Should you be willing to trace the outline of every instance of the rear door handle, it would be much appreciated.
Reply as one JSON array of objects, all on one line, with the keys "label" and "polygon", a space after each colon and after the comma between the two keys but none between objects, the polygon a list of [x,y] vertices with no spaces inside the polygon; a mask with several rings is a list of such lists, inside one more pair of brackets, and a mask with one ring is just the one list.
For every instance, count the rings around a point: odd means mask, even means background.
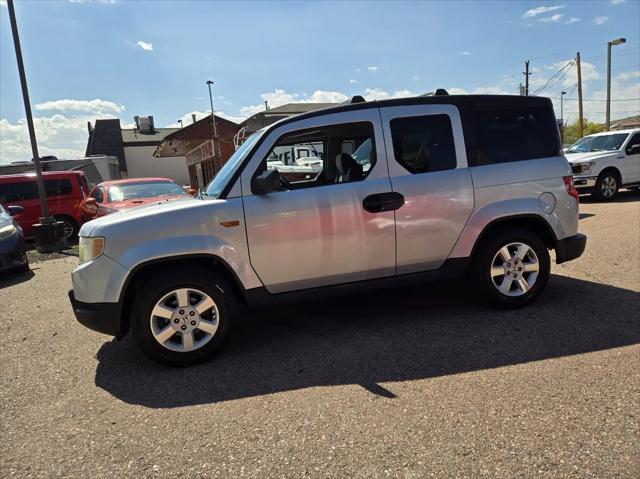
[{"label": "rear door handle", "polygon": [[402,194],[395,192],[387,192],[385,193],[373,194],[364,198],[363,203],[363,208],[370,213],[375,213],[396,210],[403,206],[405,202],[405,198]]}]

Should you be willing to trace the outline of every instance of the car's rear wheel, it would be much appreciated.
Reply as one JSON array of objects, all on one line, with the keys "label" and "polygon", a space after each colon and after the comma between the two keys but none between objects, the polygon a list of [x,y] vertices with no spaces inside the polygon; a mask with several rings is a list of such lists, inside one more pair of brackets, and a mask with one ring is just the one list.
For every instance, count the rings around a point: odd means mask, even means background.
[{"label": "car's rear wheel", "polygon": [[222,279],[204,270],[192,270],[184,273],[172,273],[156,277],[145,283],[138,292],[132,309],[131,330],[142,350],[152,359],[162,363],[177,366],[186,366],[207,360],[219,350],[232,324],[235,301],[232,291]]},{"label": "car's rear wheel", "polygon": [[593,193],[593,197],[598,200],[608,201],[613,199],[617,195],[620,185],[620,179],[618,174],[612,170],[606,170],[600,174],[596,182]]},{"label": "car's rear wheel", "polygon": [[517,308],[529,304],[541,294],[547,284],[550,273],[550,260],[549,253],[545,244],[537,235],[527,230],[516,230],[500,229],[482,241],[475,254],[474,263],[476,277],[483,298],[499,308]]}]

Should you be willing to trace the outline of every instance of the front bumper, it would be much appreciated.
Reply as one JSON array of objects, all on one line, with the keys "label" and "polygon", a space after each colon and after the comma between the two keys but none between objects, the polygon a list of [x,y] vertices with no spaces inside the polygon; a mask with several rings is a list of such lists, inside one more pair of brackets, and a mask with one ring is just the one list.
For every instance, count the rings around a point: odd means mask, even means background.
[{"label": "front bumper", "polygon": [[576,235],[558,240],[556,246],[556,263],[559,264],[575,259],[581,256],[585,250],[587,238],[586,235],[578,233]]},{"label": "front bumper", "polygon": [[575,189],[586,189],[595,187],[596,182],[597,178],[596,177],[575,176],[573,177],[574,185]]},{"label": "front bumper", "polygon": [[122,325],[122,309],[120,303],[87,303],[75,300],[74,292],[71,288],[68,293],[75,317],[83,325],[88,328],[101,333],[113,336],[120,337],[124,335]]}]

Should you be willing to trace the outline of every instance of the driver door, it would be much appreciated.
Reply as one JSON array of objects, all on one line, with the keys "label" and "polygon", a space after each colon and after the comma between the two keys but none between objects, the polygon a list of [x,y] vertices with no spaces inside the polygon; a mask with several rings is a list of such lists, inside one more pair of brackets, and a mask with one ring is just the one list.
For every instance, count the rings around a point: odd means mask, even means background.
[{"label": "driver door", "polygon": [[[269,293],[278,293],[395,275],[395,223],[393,210],[383,208],[374,212],[368,211],[370,199],[392,191],[388,171],[378,109],[367,109],[304,119],[283,124],[272,131],[256,151],[242,174],[241,180],[245,219],[251,265]],[[265,194],[254,194],[251,183],[257,175],[273,169],[281,171],[282,187]],[[356,160],[347,151],[353,151],[352,145],[361,145],[368,139],[375,145],[369,158]]]}]

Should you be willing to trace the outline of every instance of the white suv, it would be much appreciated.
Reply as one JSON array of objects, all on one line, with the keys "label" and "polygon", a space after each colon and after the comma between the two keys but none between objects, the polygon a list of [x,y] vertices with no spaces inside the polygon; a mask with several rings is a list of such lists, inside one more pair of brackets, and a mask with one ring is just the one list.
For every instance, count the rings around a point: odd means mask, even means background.
[{"label": "white suv", "polygon": [[586,136],[579,140],[567,150],[566,156],[571,164],[575,187],[581,191],[591,191],[595,198],[601,200],[612,200],[621,187],[635,187],[640,185],[640,129],[631,129],[629,130],[612,131]]},{"label": "white suv", "polygon": [[[500,307],[522,307],[542,294],[550,274],[550,249],[554,249],[558,264],[581,256],[587,237],[578,233],[578,192],[574,189],[568,162],[562,154],[557,124],[550,99],[514,96],[444,96],[355,103],[281,120],[249,137],[219,171],[202,197],[115,213],[83,224],[80,234],[80,264],[72,273],[73,287],[70,297],[77,320],[88,327],[120,338],[130,330],[145,353],[164,363],[183,365],[203,360],[219,349],[234,320],[236,307],[261,305],[403,284],[463,276],[473,280],[473,291]],[[291,176],[289,167],[303,147],[313,151],[319,174]]]}]

